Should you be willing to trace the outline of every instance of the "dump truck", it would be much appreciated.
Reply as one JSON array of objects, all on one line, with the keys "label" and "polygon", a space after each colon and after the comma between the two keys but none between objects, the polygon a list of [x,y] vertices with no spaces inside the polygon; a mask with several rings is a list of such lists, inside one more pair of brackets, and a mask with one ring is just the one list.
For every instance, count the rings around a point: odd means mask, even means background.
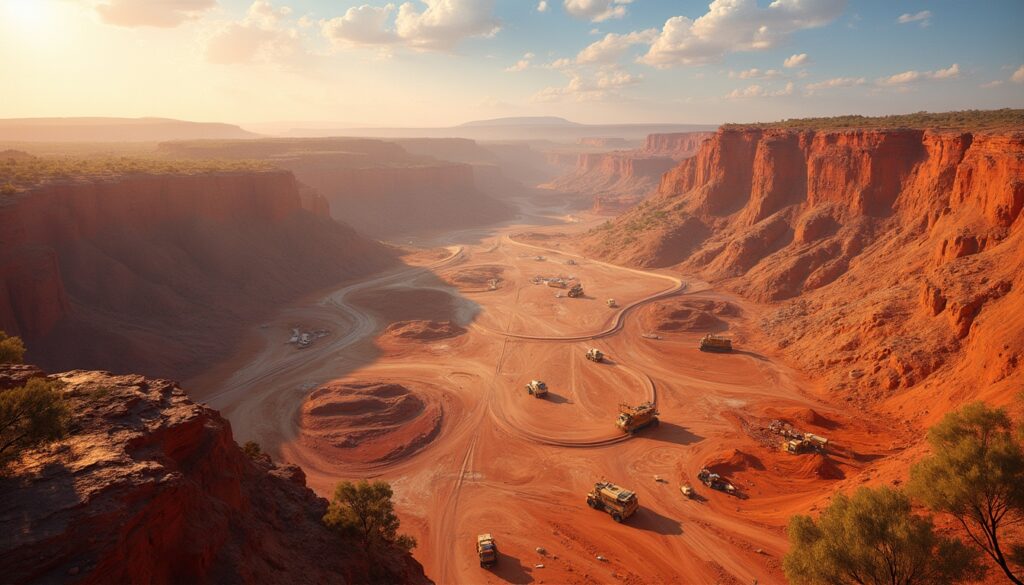
[{"label": "dump truck", "polygon": [[497,546],[491,534],[487,533],[478,535],[476,548],[481,567],[489,567],[497,563],[498,557],[498,551]]},{"label": "dump truck", "polygon": [[609,513],[614,521],[621,522],[636,512],[638,508],[638,500],[635,493],[609,482],[596,482],[593,490],[587,494],[587,503],[591,508]]},{"label": "dump truck", "polygon": [[808,433],[783,441],[783,449],[791,454],[814,453],[823,453],[827,450],[828,439],[820,436]]},{"label": "dump truck", "polygon": [[545,382],[538,380],[531,380],[526,386],[528,393],[536,398],[543,398],[548,392],[548,390]]},{"label": "dump truck", "polygon": [[589,348],[586,353],[586,358],[591,361],[598,362],[602,362],[604,358],[604,354],[600,350],[596,348]]},{"label": "dump truck", "polygon": [[730,338],[725,337],[712,334],[707,334],[700,340],[699,347],[700,351],[724,352],[728,352],[732,351],[732,342]]},{"label": "dump truck", "polygon": [[623,431],[630,433],[648,426],[658,424],[657,411],[655,405],[651,402],[647,402],[634,407],[626,404],[619,404],[620,414],[615,424]]},{"label": "dump truck", "polygon": [[582,284],[578,283],[573,285],[568,292],[568,296],[571,298],[577,298],[583,296],[583,289]]},{"label": "dump truck", "polygon": [[617,307],[617,303],[615,299],[611,298],[610,298],[608,299],[607,299],[606,303],[609,308],[613,308]]},{"label": "dump truck", "polygon": [[735,493],[736,489],[731,483],[726,480],[719,474],[710,472],[710,470],[706,468],[702,468],[697,475],[698,479],[707,486],[713,489],[730,493]]}]

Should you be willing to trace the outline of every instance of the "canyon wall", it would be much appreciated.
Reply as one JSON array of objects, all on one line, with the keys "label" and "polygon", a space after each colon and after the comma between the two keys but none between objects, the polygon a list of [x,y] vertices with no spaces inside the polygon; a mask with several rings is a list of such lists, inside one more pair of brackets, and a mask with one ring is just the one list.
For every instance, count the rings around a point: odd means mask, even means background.
[{"label": "canyon wall", "polygon": [[665,133],[648,135],[640,152],[653,156],[664,156],[680,160],[694,156],[698,151],[703,142],[716,134],[712,132],[683,132],[679,133]]},{"label": "canyon wall", "polygon": [[[0,546],[6,582],[27,583],[364,583],[375,581],[429,584],[421,566],[409,555],[394,549],[371,561],[358,544],[331,531],[321,522],[328,503],[306,487],[304,473],[296,466],[274,464],[267,455],[246,455],[233,439],[230,424],[215,411],[195,403],[173,382],[134,375],[114,376],[104,372],[72,371],[50,377],[60,382],[74,419],[68,438],[29,453],[0,479]],[[0,392],[44,373],[27,366],[0,366]]]},{"label": "canyon wall", "polygon": [[606,227],[588,233],[581,242],[586,251],[617,262],[649,267],[674,267],[720,283],[753,300],[778,307],[763,323],[771,345],[787,353],[803,370],[818,374],[835,391],[870,401],[888,400],[897,408],[914,408],[900,392],[912,387],[953,394],[956,380],[960,397],[996,395],[1020,379],[1018,365],[1024,346],[1024,271],[1021,210],[1024,205],[1024,132],[938,132],[922,130],[875,130],[795,131],[779,129],[722,129],[701,147],[696,157],[683,161],[663,176],[658,194]]},{"label": "canyon wall", "polygon": [[243,326],[298,295],[394,264],[393,252],[321,214],[326,210],[322,197],[306,188],[302,194],[292,174],[284,171],[186,175],[137,175],[102,181],[55,182],[0,202],[0,329],[25,338],[31,359],[52,370],[83,367],[185,377],[225,354]]}]

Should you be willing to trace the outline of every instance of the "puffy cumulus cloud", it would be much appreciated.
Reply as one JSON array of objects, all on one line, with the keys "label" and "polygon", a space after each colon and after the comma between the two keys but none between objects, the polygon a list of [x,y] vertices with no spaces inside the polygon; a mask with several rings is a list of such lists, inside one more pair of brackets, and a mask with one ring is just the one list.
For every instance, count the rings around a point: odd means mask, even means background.
[{"label": "puffy cumulus cloud", "polygon": [[633,0],[564,0],[564,8],[570,15],[577,18],[589,20],[593,22],[600,22],[614,18],[623,18],[627,12],[626,5],[631,3]]},{"label": "puffy cumulus cloud", "polygon": [[538,4],[537,5],[536,10],[543,13],[548,11],[549,7],[547,0],[540,0]]},{"label": "puffy cumulus cloud", "polygon": [[564,100],[579,101],[599,101],[618,96],[617,90],[642,82],[643,77],[613,66],[600,69],[590,76],[584,74],[578,71],[567,72],[570,78],[568,84],[562,87],[548,87],[537,93],[532,99],[536,102],[550,102]]},{"label": "puffy cumulus cloud", "polygon": [[576,63],[580,64],[601,63],[611,63],[616,61],[633,45],[651,43],[659,32],[655,29],[648,30],[621,34],[609,33],[601,40],[593,43],[582,50],[576,57]]},{"label": "puffy cumulus cloud", "polygon": [[795,54],[791,56],[784,60],[784,67],[789,68],[794,68],[798,67],[803,66],[809,63],[809,58],[807,53],[803,53],[799,54]]},{"label": "puffy cumulus cloud", "polygon": [[531,66],[531,60],[535,57],[535,53],[525,53],[523,57],[514,64],[506,68],[505,71],[510,72],[519,72],[525,70]]},{"label": "puffy cumulus cloud", "polygon": [[283,19],[291,14],[291,9],[287,7],[276,8],[267,0],[256,0],[249,8],[244,20],[223,24],[207,41],[205,54],[208,61],[218,64],[238,64],[259,61],[277,61],[290,56],[298,52],[301,44],[296,29],[287,27]]},{"label": "puffy cumulus cloud", "polygon": [[1022,65],[1012,74],[1011,79],[1012,82],[1020,84],[1024,84],[1024,65]]},{"label": "puffy cumulus cloud", "polygon": [[927,80],[931,79],[936,80],[950,79],[958,77],[960,72],[958,64],[953,64],[949,68],[932,71],[920,71],[912,70],[893,75],[876,80],[876,83],[881,86],[900,86],[923,80]]},{"label": "puffy cumulus cloud", "polygon": [[762,70],[757,68],[750,69],[738,72],[732,71],[729,72],[729,78],[750,79],[771,79],[781,75],[780,71],[773,69]]},{"label": "puffy cumulus cloud", "polygon": [[898,17],[897,22],[900,24],[908,24],[917,22],[921,27],[925,27],[929,26],[933,15],[931,11],[927,10],[924,10],[919,12],[911,14],[912,13],[905,13]]},{"label": "puffy cumulus cloud", "polygon": [[695,20],[682,16],[671,17],[666,22],[659,35],[641,61],[652,66],[663,68],[680,65],[702,64],[719,60],[727,53],[739,51],[756,51],[770,49],[784,42],[796,31],[823,26],[835,20],[845,10],[846,0],[775,0],[763,8],[759,6],[757,0],[715,0],[709,5],[708,12]]},{"label": "puffy cumulus cloud", "polygon": [[835,88],[859,86],[867,83],[866,79],[862,77],[839,77],[818,82],[810,83],[804,86],[804,90],[809,94],[821,91]]},{"label": "puffy cumulus cloud", "polygon": [[735,89],[724,97],[731,100],[764,97],[778,97],[789,96],[794,93],[794,83],[788,82],[783,88],[774,90],[758,84],[754,84],[742,89]]},{"label": "puffy cumulus cloud", "polygon": [[399,44],[422,50],[449,50],[466,38],[495,35],[500,27],[494,16],[494,0],[419,0],[418,3],[406,2],[397,8],[393,3],[377,6],[366,4],[349,8],[342,16],[320,21],[321,32],[332,44],[343,46],[377,46]]},{"label": "puffy cumulus cloud", "polygon": [[[216,5],[216,0],[106,0],[95,4],[95,9],[103,23],[127,27],[159,27],[168,28],[175,27],[188,20],[197,18]],[[33,2],[41,0],[12,0],[19,1]]]}]

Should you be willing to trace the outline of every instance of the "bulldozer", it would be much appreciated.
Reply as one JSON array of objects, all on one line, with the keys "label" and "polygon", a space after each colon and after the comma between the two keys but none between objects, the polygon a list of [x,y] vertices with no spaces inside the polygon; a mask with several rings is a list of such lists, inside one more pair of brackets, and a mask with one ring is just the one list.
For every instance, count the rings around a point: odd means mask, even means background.
[{"label": "bulldozer", "polygon": [[732,342],[730,338],[725,337],[712,334],[707,334],[700,340],[699,347],[700,351],[725,352],[732,352]]},{"label": "bulldozer", "polygon": [[596,362],[601,363],[604,359],[604,354],[599,349],[595,348],[589,348],[586,353],[586,359]]},{"label": "bulldozer", "polygon": [[638,508],[638,500],[635,493],[609,482],[596,482],[593,490],[587,494],[587,503],[591,508],[609,513],[614,521],[621,522],[636,512]]},{"label": "bulldozer", "polygon": [[584,292],[582,284],[578,283],[572,286],[568,292],[568,297],[573,298],[577,298],[582,297]]},{"label": "bulldozer", "polygon": [[630,433],[634,432],[645,427],[658,424],[658,412],[655,406],[652,402],[647,402],[634,407],[626,404],[619,404],[620,414],[616,421],[616,425],[625,432]]},{"label": "bulldozer", "polygon": [[538,380],[531,380],[526,386],[528,393],[536,398],[541,398],[547,395],[548,390],[545,382]]},{"label": "bulldozer", "polygon": [[476,548],[481,567],[489,567],[497,563],[498,557],[498,551],[496,543],[491,534],[487,533],[478,535]]},{"label": "bulldozer", "polygon": [[736,488],[730,482],[726,480],[719,474],[710,472],[710,470],[706,468],[702,468],[697,475],[698,479],[707,486],[713,489],[730,493],[736,493]]}]

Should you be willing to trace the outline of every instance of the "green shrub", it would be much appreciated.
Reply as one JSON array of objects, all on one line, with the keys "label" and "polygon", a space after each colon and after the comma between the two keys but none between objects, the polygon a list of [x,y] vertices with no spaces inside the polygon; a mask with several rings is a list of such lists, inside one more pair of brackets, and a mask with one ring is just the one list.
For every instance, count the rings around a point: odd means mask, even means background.
[{"label": "green shrub", "polygon": [[401,523],[394,512],[392,487],[385,481],[368,482],[364,480],[357,483],[346,481],[338,484],[324,520],[325,524],[342,534],[358,538],[366,552],[379,552],[390,547],[396,547],[405,551],[411,551],[416,545],[416,540],[410,536],[397,534]]},{"label": "green shrub", "polygon": [[0,331],[0,364],[12,363],[17,364],[22,364],[25,351],[24,344],[20,338],[11,336],[7,336],[5,332]]},{"label": "green shrub", "polygon": [[0,392],[0,468],[19,458],[24,451],[63,437],[66,433],[69,411],[65,400],[59,390],[58,383],[41,378],[34,378],[22,387]]}]

